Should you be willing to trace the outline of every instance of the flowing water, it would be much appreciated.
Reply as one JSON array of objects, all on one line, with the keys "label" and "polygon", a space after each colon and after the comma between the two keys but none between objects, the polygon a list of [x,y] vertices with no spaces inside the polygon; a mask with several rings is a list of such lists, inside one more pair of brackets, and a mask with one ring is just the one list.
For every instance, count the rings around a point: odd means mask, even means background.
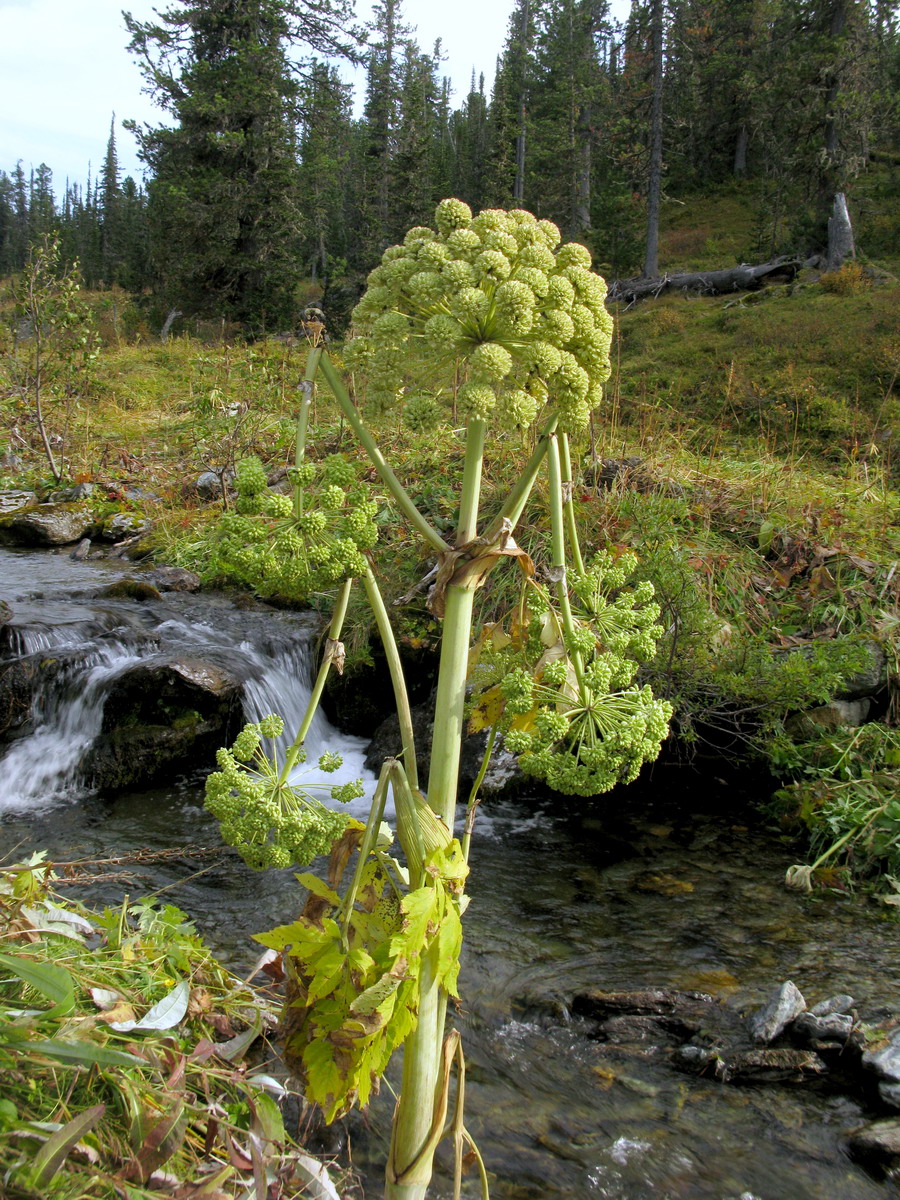
[{"label": "flowing water", "polygon": [[[900,1009],[900,963],[896,923],[851,897],[801,896],[782,887],[792,851],[745,815],[731,781],[703,780],[673,768],[657,768],[652,777],[613,799],[496,802],[485,806],[474,840],[460,1011],[453,1017],[463,1033],[468,1069],[466,1121],[488,1163],[497,1200],[610,1197],[616,1200],[865,1200],[899,1195],[897,1186],[871,1178],[845,1155],[844,1134],[874,1115],[859,1098],[811,1085],[734,1086],[681,1074],[641,1046],[614,1046],[597,1039],[590,1023],[571,1012],[571,997],[593,988],[630,990],[659,987],[710,992],[738,1011],[751,1011],[782,979],[793,978],[811,1004],[837,992],[850,992],[863,1013]],[[35,782],[25,803],[24,768],[16,767],[16,805],[7,804],[7,763],[31,738],[11,749],[0,763],[0,847],[19,853],[45,847],[56,859],[94,858],[136,848],[217,847],[217,829],[204,812],[197,780],[150,792],[110,796],[87,793],[83,785]],[[294,618],[273,618],[209,608],[210,602],[173,597],[154,613],[124,602],[111,615],[114,651],[87,669],[81,707],[102,703],[102,684],[93,680],[122,656],[140,652],[139,639],[114,632],[135,623],[156,647],[178,621],[177,638],[207,638],[210,652],[246,655],[250,710],[301,711],[308,626]],[[249,934],[290,918],[299,904],[291,872],[252,873],[225,850],[220,857],[129,866],[126,888],[134,898],[156,890],[189,912],[210,944],[236,969],[245,969],[257,956]],[[91,570],[50,556],[4,555],[0,569],[19,626],[42,621],[48,638],[98,619],[92,601],[17,599],[29,591],[96,587]],[[376,1190],[377,1164],[385,1159],[389,1098],[383,1096],[351,1131],[355,1163]],[[77,893],[90,902],[121,903],[123,883],[115,880]],[[355,768],[362,748],[322,724],[315,734],[322,747],[342,743]],[[45,716],[63,745],[68,735],[50,705]],[[434,1196],[450,1196],[445,1159]],[[61,764],[61,749],[42,756]]]}]

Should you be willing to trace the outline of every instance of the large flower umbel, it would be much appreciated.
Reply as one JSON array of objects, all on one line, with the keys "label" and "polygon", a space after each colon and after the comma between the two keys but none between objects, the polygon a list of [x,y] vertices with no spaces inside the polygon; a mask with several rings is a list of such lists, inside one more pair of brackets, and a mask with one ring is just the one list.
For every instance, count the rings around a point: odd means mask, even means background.
[{"label": "large flower umbel", "polygon": [[415,226],[400,245],[389,247],[368,278],[368,290],[353,313],[354,337],[347,345],[347,364],[363,369],[369,380],[369,397],[379,408],[394,405],[411,382],[444,363],[461,367],[457,400],[463,414],[495,421],[507,428],[526,428],[546,404],[555,408],[561,431],[573,432],[584,427],[602,397],[602,385],[610,375],[609,352],[613,321],[605,309],[606,283],[590,269],[590,251],[576,243],[562,244],[558,227],[523,210],[485,210],[475,217],[464,202],[447,198],[436,207],[436,229]]}]

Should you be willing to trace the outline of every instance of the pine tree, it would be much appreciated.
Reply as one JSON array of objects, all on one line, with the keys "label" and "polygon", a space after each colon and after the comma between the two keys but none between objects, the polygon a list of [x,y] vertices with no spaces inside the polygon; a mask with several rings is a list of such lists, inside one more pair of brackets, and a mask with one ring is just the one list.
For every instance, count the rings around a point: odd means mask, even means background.
[{"label": "pine tree", "polygon": [[349,224],[348,215],[350,149],[352,137],[351,88],[341,80],[336,68],[322,61],[312,65],[300,96],[302,115],[299,150],[300,154],[299,186],[304,203],[304,216],[302,230],[302,262],[313,283],[326,284],[338,259],[343,263],[341,270],[346,269]]},{"label": "pine tree", "polygon": [[288,323],[294,318],[293,292],[297,276],[302,218],[296,131],[298,87],[287,52],[296,41],[324,54],[352,54],[344,31],[350,10],[342,0],[185,0],[159,14],[159,23],[142,23],[125,14],[132,44],[155,99],[175,120],[175,128],[135,129],[141,155],[153,174],[148,189],[151,261],[157,288],[167,301],[189,311],[228,317],[256,330]]},{"label": "pine tree", "polygon": [[109,137],[97,187],[100,233],[100,270],[102,279],[108,285],[118,281],[119,269],[122,259],[121,203],[122,199],[120,187],[118,161],[115,137],[115,113],[111,119]]},{"label": "pine tree", "polygon": [[370,266],[392,239],[394,198],[391,190],[403,78],[404,48],[410,31],[402,22],[400,0],[385,0],[374,7],[367,67],[367,82],[362,124],[360,130],[361,154],[358,160],[358,181],[363,234],[361,247],[366,267]]}]

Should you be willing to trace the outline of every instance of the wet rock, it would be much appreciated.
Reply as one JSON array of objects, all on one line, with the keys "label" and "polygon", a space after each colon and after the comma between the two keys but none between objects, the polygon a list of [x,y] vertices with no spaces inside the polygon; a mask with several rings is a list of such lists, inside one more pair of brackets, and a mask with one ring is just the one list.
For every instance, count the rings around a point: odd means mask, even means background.
[{"label": "wet rock", "polygon": [[143,534],[150,528],[151,523],[145,516],[135,513],[120,512],[115,514],[102,523],[101,536],[105,541],[114,542],[119,542],[126,538]]},{"label": "wet rock", "polygon": [[209,661],[188,657],[140,663],[116,678],[106,697],[101,733],[83,759],[79,770],[93,786],[106,790],[123,790],[141,783],[168,779],[184,771],[197,769],[213,761],[216,750],[227,740],[241,715],[242,682],[224,668]]},{"label": "wet rock", "polygon": [[148,572],[146,576],[146,581],[161,592],[170,591],[192,593],[199,591],[201,586],[201,580],[196,574],[183,568],[171,566],[163,566]]},{"label": "wet rock", "polygon": [[112,599],[128,599],[142,602],[162,599],[160,591],[147,582],[128,576],[103,589],[97,595],[101,597]]},{"label": "wet rock", "polygon": [[70,558],[76,561],[81,561],[87,558],[90,552],[91,546],[91,542],[90,538],[84,537],[70,553]]},{"label": "wet rock", "polygon": [[82,507],[62,504],[43,504],[20,510],[0,519],[0,542],[13,545],[32,546],[64,545],[80,540],[93,525],[93,515]]},{"label": "wet rock", "polygon": [[760,1044],[767,1044],[772,1042],[784,1031],[787,1026],[806,1010],[806,1003],[801,993],[791,981],[786,981],[774,992],[765,1006],[750,1019],[750,1033],[754,1041]]},{"label": "wet rock", "polygon": [[886,1043],[877,1044],[872,1048],[865,1051],[862,1056],[862,1064],[865,1069],[872,1071],[883,1081],[890,1085],[900,1085],[900,1028],[895,1028],[886,1035]]},{"label": "wet rock", "polygon": [[820,1074],[826,1070],[825,1063],[812,1051],[787,1048],[770,1048],[742,1051],[726,1057],[725,1076],[734,1082],[789,1082]]},{"label": "wet rock", "polygon": [[37,666],[35,662],[28,659],[16,659],[10,662],[0,664],[0,737],[8,738],[30,722]]},{"label": "wet rock", "polygon": [[791,1032],[810,1041],[829,1042],[827,1041],[846,1042],[853,1030],[855,1023],[853,1016],[845,1013],[830,1013],[823,1016],[817,1016],[810,1012],[800,1014],[793,1023]]},{"label": "wet rock", "polygon": [[848,1136],[848,1149],[852,1158],[879,1174],[900,1168],[900,1118],[895,1118],[873,1122],[854,1131]]},{"label": "wet rock", "polygon": [[839,994],[815,1004],[809,1011],[810,1015],[817,1017],[825,1017],[835,1013],[846,1014],[854,1007],[855,1002],[853,997],[847,994]]},{"label": "wet rock", "polygon": [[37,497],[34,492],[17,489],[0,490],[0,515],[8,514],[18,510],[36,505]]},{"label": "wet rock", "polygon": [[13,618],[13,611],[5,601],[0,600],[0,627],[1,627],[9,623]]},{"label": "wet rock", "polygon": [[636,1015],[622,1015],[610,1018],[599,1025],[599,1033],[609,1041],[619,1044],[651,1043],[656,1046],[675,1045],[684,1037],[683,1027],[672,1028],[671,1018]]}]

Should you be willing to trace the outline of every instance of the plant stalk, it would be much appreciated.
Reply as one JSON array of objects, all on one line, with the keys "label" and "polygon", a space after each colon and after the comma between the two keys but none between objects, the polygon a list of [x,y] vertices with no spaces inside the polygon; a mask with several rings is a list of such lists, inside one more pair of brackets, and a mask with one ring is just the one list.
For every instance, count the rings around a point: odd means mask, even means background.
[{"label": "plant stalk", "polygon": [[379,474],[383,482],[407,519],[439,554],[449,549],[446,542],[419,511],[393,471],[384,458],[373,437],[365,427],[347,391],[326,354],[322,352],[318,365],[327,381],[341,409]]},{"label": "plant stalk", "polygon": [[[297,761],[304,741],[319,705],[333,660],[331,653],[327,653],[320,666],[300,727],[286,753],[284,762],[279,773],[279,784],[285,783]],[[352,577],[345,580],[336,598],[328,633],[328,645],[330,650],[339,641],[354,581]]]},{"label": "plant stalk", "polygon": [[[447,995],[437,982],[437,970],[431,956],[437,952],[435,946],[423,960],[420,977],[418,1025],[405,1044],[401,1090],[393,1125],[391,1151],[385,1189],[385,1200],[424,1200],[431,1177],[434,1148],[434,1122],[440,1096],[442,1047]],[[470,641],[475,585],[450,584],[447,588],[439,669],[431,763],[428,784],[428,803],[452,831],[454,827]],[[481,419],[469,420],[456,541],[459,547],[476,538],[486,425]]]},{"label": "plant stalk", "polygon": [[389,616],[374,573],[370,567],[363,578],[368,599],[382,643],[393,686],[395,704],[399,721],[406,777],[411,788],[418,789],[418,777],[416,751],[410,706],[403,669]]},{"label": "plant stalk", "polygon": [[[563,507],[563,486],[558,438],[555,433],[550,436],[547,454],[548,458],[551,526],[551,546],[552,564],[556,575],[555,584],[556,594],[563,620],[564,633],[570,636],[574,633],[575,625],[570,603],[566,575],[566,554],[565,521]],[[580,688],[583,692],[583,661],[580,653],[570,651],[570,657]]]}]

